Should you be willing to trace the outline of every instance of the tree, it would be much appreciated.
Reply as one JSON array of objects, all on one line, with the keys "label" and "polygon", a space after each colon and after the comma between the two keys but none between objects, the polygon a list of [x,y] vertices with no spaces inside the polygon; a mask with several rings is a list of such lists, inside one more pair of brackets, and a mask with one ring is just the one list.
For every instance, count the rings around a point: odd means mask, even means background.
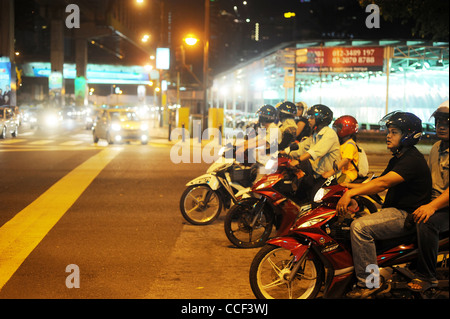
[{"label": "tree", "polygon": [[380,15],[387,21],[399,21],[403,24],[411,22],[416,23],[411,31],[413,37],[428,38],[434,41],[449,41],[449,0],[384,0],[359,0],[359,3],[363,8],[370,4],[375,4],[379,6],[380,10]]}]

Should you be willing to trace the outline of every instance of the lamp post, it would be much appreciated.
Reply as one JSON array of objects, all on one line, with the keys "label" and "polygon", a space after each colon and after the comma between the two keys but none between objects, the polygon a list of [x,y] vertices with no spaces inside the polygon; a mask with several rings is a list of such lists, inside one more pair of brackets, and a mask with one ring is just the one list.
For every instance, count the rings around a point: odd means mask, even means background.
[{"label": "lamp post", "polygon": [[204,27],[204,45],[203,68],[203,82],[204,96],[203,121],[206,125],[206,120],[208,108],[207,92],[208,84],[209,78],[208,80],[209,61],[208,57],[209,55],[209,51],[210,17],[210,0],[205,0]]}]

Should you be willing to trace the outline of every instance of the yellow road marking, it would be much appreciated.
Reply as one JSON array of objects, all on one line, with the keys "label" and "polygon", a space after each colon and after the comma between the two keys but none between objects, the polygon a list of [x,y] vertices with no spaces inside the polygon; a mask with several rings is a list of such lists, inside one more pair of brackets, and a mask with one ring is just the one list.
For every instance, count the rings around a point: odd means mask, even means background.
[{"label": "yellow road marking", "polygon": [[73,170],[56,183],[38,198],[0,228],[0,290],[12,276],[28,256],[65,213],[81,195],[84,191],[96,177],[106,166],[114,158],[120,153],[121,148],[107,148],[92,157]]}]

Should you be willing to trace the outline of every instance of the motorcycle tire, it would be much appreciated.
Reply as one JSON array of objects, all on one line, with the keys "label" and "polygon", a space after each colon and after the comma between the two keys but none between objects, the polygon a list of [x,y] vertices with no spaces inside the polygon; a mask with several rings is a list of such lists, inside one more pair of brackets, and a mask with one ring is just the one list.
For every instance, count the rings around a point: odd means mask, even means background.
[{"label": "motorcycle tire", "polygon": [[[206,185],[193,185],[186,188],[180,199],[180,211],[185,220],[194,225],[206,225],[210,224],[216,220],[220,214],[222,209],[222,201],[219,195],[208,186]],[[209,195],[209,199],[207,203],[204,203],[202,199]]]},{"label": "motorcycle tire", "polygon": [[225,218],[224,225],[225,233],[230,242],[234,245],[240,248],[254,248],[263,246],[270,236],[274,223],[274,217],[271,208],[267,205],[263,206],[262,214],[258,218],[254,226],[250,225],[255,217],[255,213],[252,210],[259,200],[255,198],[249,198],[242,201],[232,207],[228,212]]},{"label": "motorcycle tire", "polygon": [[290,270],[293,266],[294,257],[289,250],[282,247],[271,245],[266,245],[257,253],[252,262],[249,275],[250,285],[255,297],[259,299],[314,299],[320,291],[322,285],[324,274],[322,265],[318,257],[314,254],[310,253],[296,274],[292,282],[289,282]]}]

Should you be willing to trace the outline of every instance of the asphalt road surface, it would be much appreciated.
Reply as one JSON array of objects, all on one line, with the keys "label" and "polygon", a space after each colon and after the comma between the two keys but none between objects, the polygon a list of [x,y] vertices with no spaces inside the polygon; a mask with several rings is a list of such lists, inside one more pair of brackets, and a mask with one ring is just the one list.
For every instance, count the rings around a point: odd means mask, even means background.
[{"label": "asphalt road surface", "polygon": [[[251,261],[258,249],[237,249],[229,243],[223,231],[224,214],[210,226],[193,226],[184,221],[179,210],[179,200],[187,182],[205,172],[209,163],[192,163],[174,164],[170,159],[171,145],[154,139],[147,145],[133,144],[117,145],[93,144],[91,134],[78,123],[74,122],[64,128],[49,131],[22,129],[18,137],[0,140],[0,299],[87,299],[142,299],[254,299],[248,280],[248,273]],[[369,156],[374,171],[381,172],[390,156],[386,155]]]}]

